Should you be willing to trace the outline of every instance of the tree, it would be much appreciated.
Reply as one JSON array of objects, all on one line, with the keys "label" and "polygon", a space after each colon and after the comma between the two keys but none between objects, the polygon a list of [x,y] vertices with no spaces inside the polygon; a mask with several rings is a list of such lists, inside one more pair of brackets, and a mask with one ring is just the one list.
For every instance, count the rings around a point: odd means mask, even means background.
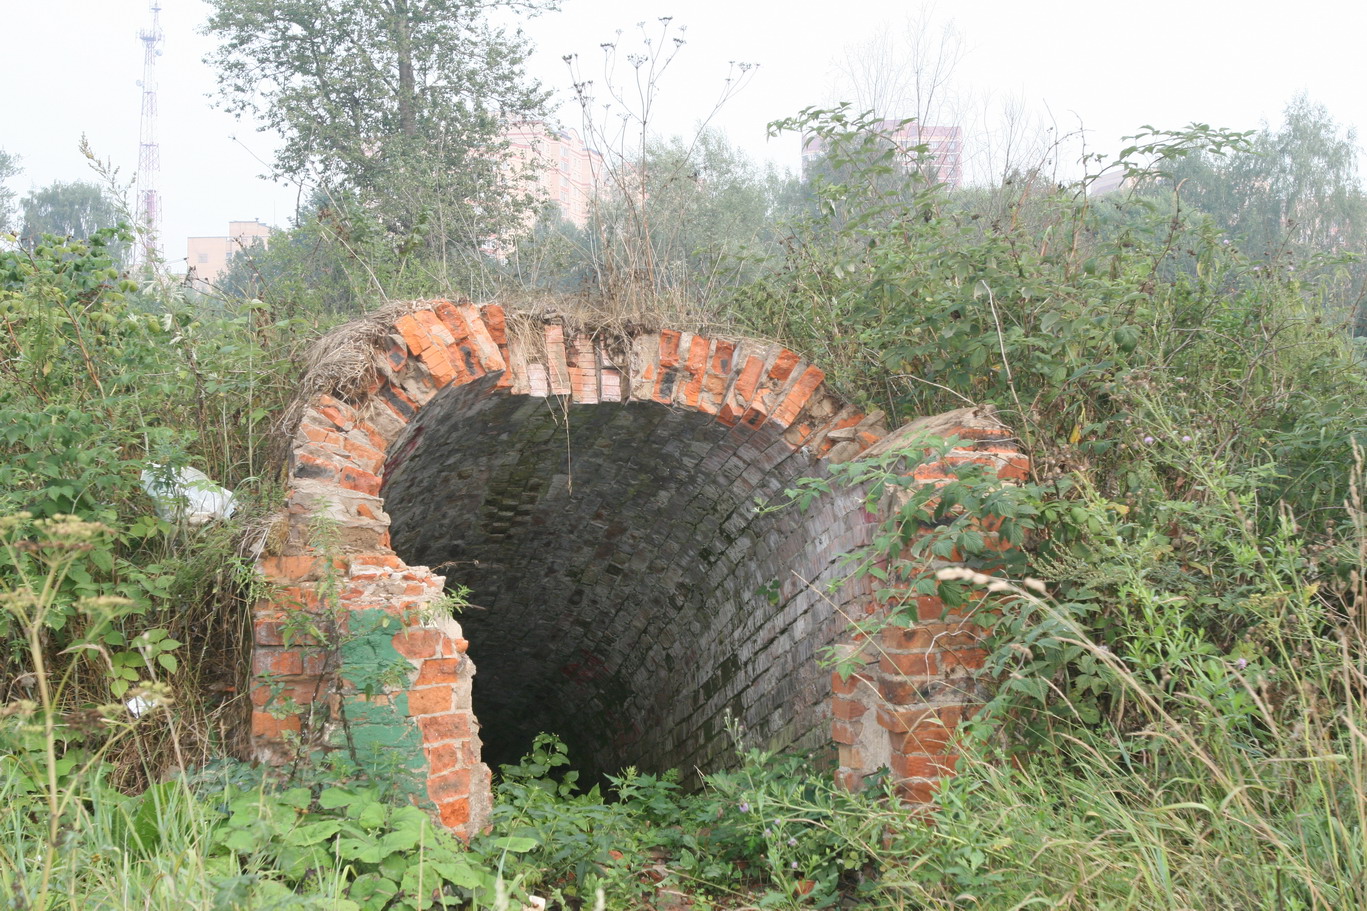
[{"label": "tree", "polygon": [[473,251],[513,224],[525,197],[504,161],[502,131],[508,121],[536,117],[548,96],[522,70],[529,48],[521,33],[490,25],[489,14],[498,10],[538,11],[554,8],[554,0],[208,0],[213,11],[203,31],[220,42],[207,60],[221,70],[220,105],[236,115],[250,115],[283,138],[274,163],[278,175],[330,192],[353,194],[400,240],[420,241],[438,260],[458,250]]},{"label": "tree", "polygon": [[44,234],[83,240],[90,238],[98,229],[115,227],[121,220],[119,205],[98,185],[84,181],[66,182],[57,181],[42,189],[33,191],[22,199],[22,228],[19,241],[26,247],[33,248]]},{"label": "tree", "polygon": [[6,186],[6,182],[20,172],[18,158],[10,153],[0,150],[0,233],[9,229],[15,193]]},{"label": "tree", "polygon": [[1362,250],[1367,232],[1367,200],[1357,173],[1358,148],[1353,130],[1342,131],[1326,109],[1300,93],[1284,109],[1282,124],[1275,131],[1264,125],[1247,152],[1221,157],[1208,154],[1188,157],[1174,172],[1183,200],[1212,217],[1221,228],[1241,238],[1247,250],[1256,255],[1326,251]]}]

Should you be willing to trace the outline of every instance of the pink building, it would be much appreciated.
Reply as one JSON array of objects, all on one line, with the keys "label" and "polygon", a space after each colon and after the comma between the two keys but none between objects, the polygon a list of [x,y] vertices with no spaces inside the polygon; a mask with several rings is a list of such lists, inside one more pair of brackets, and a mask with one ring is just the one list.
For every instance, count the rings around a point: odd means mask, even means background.
[{"label": "pink building", "polygon": [[548,200],[557,204],[564,218],[582,229],[587,224],[599,177],[604,172],[601,154],[589,147],[575,130],[555,128],[540,120],[513,125],[506,133],[515,159],[531,168],[538,191]]},{"label": "pink building", "polygon": [[[957,126],[922,125],[914,121],[904,122],[896,119],[885,119],[872,126],[897,146],[905,170],[921,167],[939,182],[952,187],[960,187],[963,177],[962,163],[963,155],[962,129]],[[804,138],[802,156],[804,171],[828,152],[827,143],[822,137],[812,135]],[[920,146],[927,147],[926,158],[921,159],[916,150]]]},{"label": "pink building", "polygon": [[226,271],[233,257],[238,253],[258,245],[265,247],[273,228],[256,221],[229,221],[227,236],[187,238],[187,269],[192,285],[199,290],[209,292]]}]

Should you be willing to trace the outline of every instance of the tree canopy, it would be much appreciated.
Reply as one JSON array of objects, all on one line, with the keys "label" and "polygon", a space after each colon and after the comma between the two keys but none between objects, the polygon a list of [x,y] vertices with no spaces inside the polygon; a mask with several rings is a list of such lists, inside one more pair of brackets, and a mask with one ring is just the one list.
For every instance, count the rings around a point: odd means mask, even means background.
[{"label": "tree canopy", "polygon": [[30,248],[45,234],[84,240],[90,238],[98,229],[115,227],[121,220],[118,204],[98,185],[83,181],[64,182],[56,181],[47,187],[29,192],[21,202],[22,218],[21,243]]},{"label": "tree canopy", "polygon": [[553,7],[552,0],[208,0],[213,12],[203,30],[220,44],[207,60],[221,72],[220,104],[232,113],[250,116],[283,139],[274,163],[278,174],[303,184],[356,194],[395,233],[419,234],[445,253],[449,239],[477,246],[505,223],[518,200],[501,160],[501,136],[505,123],[538,115],[547,95],[522,69],[529,46],[520,32],[492,25],[489,14],[510,8],[535,12]]}]

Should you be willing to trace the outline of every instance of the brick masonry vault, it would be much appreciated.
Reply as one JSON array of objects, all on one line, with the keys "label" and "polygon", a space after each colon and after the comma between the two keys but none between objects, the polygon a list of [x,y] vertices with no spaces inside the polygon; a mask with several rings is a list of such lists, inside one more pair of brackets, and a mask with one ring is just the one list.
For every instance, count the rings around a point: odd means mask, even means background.
[{"label": "brick masonry vault", "polygon": [[[828,393],[821,370],[774,344],[677,332],[571,329],[558,319],[507,316],[500,307],[434,301],[397,305],[328,336],[287,420],[293,429],[287,497],[258,566],[270,592],[254,608],[252,744],[258,758],[281,763],[305,753],[336,751],[396,784],[462,836],[480,827],[488,812],[491,764],[514,761],[540,730],[556,731],[588,771],[717,768],[731,755],[724,719],[736,718],[751,741],[814,751],[848,784],[887,765],[911,799],[923,799],[953,766],[952,729],[979,698],[977,628],[924,598],[917,628],[884,631],[876,641],[850,639],[849,622],[882,609],[867,588],[839,583],[842,554],[869,541],[879,517],[865,512],[861,490],[837,490],[805,511],[762,509],[797,478],[825,475],[830,465],[928,433],[961,440],[943,463],[916,470],[926,484],[947,478],[955,460],[990,461],[1006,479],[1024,476],[1024,460],[988,409],[966,409],[887,432],[880,414],[863,414]],[[821,668],[816,657],[829,648],[858,651],[863,669],[846,680]],[[454,618],[442,594],[447,584],[469,588],[468,605]]]}]

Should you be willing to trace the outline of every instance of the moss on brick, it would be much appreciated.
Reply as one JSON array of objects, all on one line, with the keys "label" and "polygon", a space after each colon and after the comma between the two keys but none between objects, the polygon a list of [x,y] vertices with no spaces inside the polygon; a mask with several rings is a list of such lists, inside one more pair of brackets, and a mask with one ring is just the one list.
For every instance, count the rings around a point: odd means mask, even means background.
[{"label": "moss on brick", "polygon": [[405,689],[413,672],[412,664],[395,649],[392,640],[401,627],[397,619],[380,609],[354,611],[349,618],[349,634],[339,647],[341,673],[350,693],[344,700],[347,739],[354,761],[369,775],[425,802],[425,765],[420,729],[408,713],[407,695],[401,692],[383,701],[374,701],[370,697]]}]

